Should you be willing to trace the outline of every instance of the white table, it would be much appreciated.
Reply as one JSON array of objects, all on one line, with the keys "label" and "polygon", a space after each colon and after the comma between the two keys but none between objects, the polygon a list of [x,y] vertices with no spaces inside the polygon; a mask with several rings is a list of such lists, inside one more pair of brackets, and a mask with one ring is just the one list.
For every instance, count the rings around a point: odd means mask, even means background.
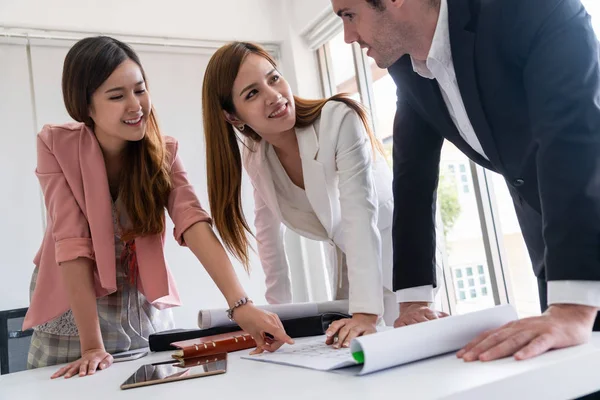
[{"label": "white table", "polygon": [[120,391],[119,385],[141,365],[169,359],[169,352],[156,353],[138,360],[115,364],[108,369],[90,377],[50,380],[50,376],[58,367],[52,367],[0,376],[0,399],[26,399],[61,400],[70,399],[101,400],[126,399],[130,400],[153,399],[216,399],[264,400],[271,399],[293,400],[342,399],[379,400],[387,397],[395,399],[458,399],[462,400],[501,399],[565,399],[577,397],[600,390],[600,333],[594,333],[592,341],[585,345],[551,352],[531,360],[518,362],[510,358],[487,363],[466,363],[451,354],[441,356],[361,377],[341,373],[323,372],[240,359],[241,352],[230,354],[227,374]]}]

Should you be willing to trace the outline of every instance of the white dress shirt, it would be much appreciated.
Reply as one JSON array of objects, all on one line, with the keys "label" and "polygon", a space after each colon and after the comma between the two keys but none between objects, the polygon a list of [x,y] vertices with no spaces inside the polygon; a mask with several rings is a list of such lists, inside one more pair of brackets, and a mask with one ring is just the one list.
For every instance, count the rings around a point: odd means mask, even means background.
[{"label": "white dress shirt", "polygon": [[[450,43],[447,0],[442,0],[437,24],[429,54],[425,62],[412,59],[413,70],[424,78],[437,80],[444,101],[448,109],[449,114],[462,138],[478,153],[487,159],[486,155],[473,128],[466,111],[459,89],[454,68]],[[587,305],[600,308],[600,281],[548,281],[548,305],[564,303]],[[423,301],[434,302],[434,293],[432,284],[396,291],[398,302],[417,301]]]},{"label": "white dress shirt", "polygon": [[309,200],[305,190],[294,184],[285,170],[272,146],[268,144],[266,152],[266,161],[270,169],[279,207],[283,218],[288,221],[294,221],[297,230],[311,233],[316,238],[323,241],[330,241],[331,239],[322,224],[319,220]]}]

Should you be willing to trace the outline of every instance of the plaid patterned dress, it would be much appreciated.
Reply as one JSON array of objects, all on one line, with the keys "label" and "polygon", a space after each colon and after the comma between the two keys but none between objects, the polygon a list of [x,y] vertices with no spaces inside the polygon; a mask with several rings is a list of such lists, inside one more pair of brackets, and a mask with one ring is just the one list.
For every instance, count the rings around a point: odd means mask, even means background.
[{"label": "plaid patterned dress", "polygon": [[[110,354],[147,347],[149,334],[174,328],[171,309],[159,310],[152,306],[137,289],[138,272],[135,251],[135,245],[133,241],[125,243],[120,238],[121,227],[127,223],[127,218],[124,212],[119,213],[116,207],[120,205],[119,199],[113,206],[113,211],[115,234],[115,241],[117,292],[96,300],[100,327],[105,350]],[[72,311],[69,310],[60,316],[34,328],[27,363],[29,369],[71,362],[81,357],[79,335]],[[32,277],[30,292],[32,294],[37,281],[38,267],[36,267]],[[118,221],[116,215],[120,216]]]}]

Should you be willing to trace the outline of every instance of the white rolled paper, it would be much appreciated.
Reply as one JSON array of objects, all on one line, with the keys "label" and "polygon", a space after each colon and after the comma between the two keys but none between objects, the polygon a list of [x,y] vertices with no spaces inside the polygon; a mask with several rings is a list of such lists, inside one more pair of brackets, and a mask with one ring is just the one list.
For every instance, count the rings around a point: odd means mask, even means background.
[{"label": "white rolled paper", "polygon": [[[277,314],[281,320],[295,318],[309,317],[328,312],[338,312],[347,314],[349,309],[348,300],[337,300],[333,301],[314,303],[298,303],[271,305],[261,305],[256,307]],[[235,325],[227,317],[226,309],[210,309],[208,310],[200,310],[198,314],[198,324],[199,328],[204,329],[215,327],[230,326]]]},{"label": "white rolled paper", "polygon": [[407,326],[357,338],[351,342],[351,353],[363,352],[364,364],[359,374],[362,375],[388,368],[459,350],[480,334],[488,330],[497,328],[518,318],[516,311],[511,305],[504,305],[463,315],[459,315]]}]

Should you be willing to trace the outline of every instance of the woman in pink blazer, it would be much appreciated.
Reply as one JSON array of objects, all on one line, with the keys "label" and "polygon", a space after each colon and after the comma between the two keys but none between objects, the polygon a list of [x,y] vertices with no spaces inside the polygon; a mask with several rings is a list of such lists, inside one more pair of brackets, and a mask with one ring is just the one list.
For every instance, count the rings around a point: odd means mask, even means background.
[{"label": "woman in pink blazer", "polygon": [[[24,322],[24,328],[34,327],[28,362],[30,368],[69,362],[52,377],[94,374],[95,370],[108,368],[113,360],[110,354],[147,346],[148,334],[173,327],[169,307],[180,305],[178,293],[164,256],[165,207],[175,225],[174,236],[181,245],[188,246],[208,272],[227,300],[236,322],[258,341],[257,351],[275,350],[285,342],[292,343],[277,316],[258,309],[248,299],[221,244],[212,231],[212,221],[198,201],[177,153],[178,146],[175,139],[161,135],[146,84],[146,78],[138,57],[128,45],[108,37],[85,38],[75,44],[65,58],[62,84],[64,101],[69,114],[77,123],[44,126],[37,139],[38,161],[36,172],[43,190],[47,212],[47,227],[43,242],[35,260],[30,307]],[[264,333],[273,334],[275,341],[264,342]]]}]

